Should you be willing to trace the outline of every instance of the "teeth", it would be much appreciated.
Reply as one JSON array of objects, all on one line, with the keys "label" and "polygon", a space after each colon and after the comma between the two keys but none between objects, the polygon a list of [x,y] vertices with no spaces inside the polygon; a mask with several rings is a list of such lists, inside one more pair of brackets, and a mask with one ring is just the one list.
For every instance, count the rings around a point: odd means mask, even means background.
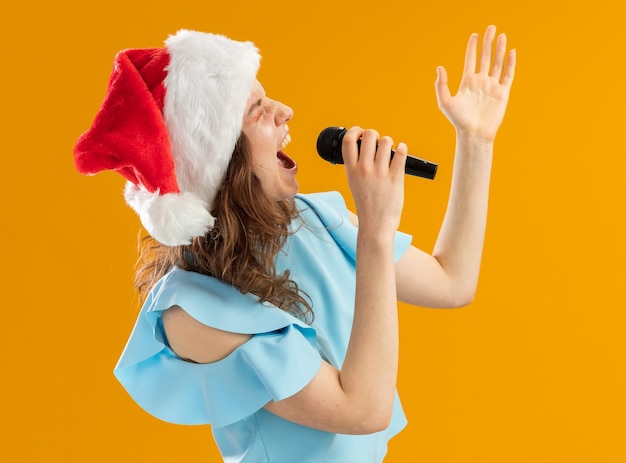
[{"label": "teeth", "polygon": [[280,145],[279,148],[281,150],[285,149],[287,145],[291,142],[291,138],[289,134],[287,134]]}]

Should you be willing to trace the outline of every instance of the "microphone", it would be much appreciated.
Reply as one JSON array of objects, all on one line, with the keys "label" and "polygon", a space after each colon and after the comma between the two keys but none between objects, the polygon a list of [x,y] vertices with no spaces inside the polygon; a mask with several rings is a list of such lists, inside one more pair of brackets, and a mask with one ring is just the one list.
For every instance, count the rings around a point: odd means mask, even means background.
[{"label": "microphone", "polygon": [[[333,164],[343,164],[342,149],[342,140],[347,130],[343,127],[328,127],[319,134],[317,141],[317,150],[319,155],[325,160]],[[408,156],[405,165],[405,173],[410,175],[428,179],[434,179],[439,165],[413,156]],[[392,149],[391,154],[392,159],[395,152]],[[357,143],[360,149],[361,139]]]}]

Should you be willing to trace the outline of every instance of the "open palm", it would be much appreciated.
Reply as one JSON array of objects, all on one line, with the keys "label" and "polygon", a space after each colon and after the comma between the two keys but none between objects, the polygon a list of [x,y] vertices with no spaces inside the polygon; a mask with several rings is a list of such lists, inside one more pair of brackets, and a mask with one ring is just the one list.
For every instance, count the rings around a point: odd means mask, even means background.
[{"label": "open palm", "polygon": [[514,49],[506,53],[506,37],[503,33],[496,39],[495,54],[492,59],[493,47],[496,31],[495,26],[489,26],[486,30],[480,54],[478,58],[478,34],[472,34],[469,39],[466,52],[464,70],[460,85],[456,95],[452,96],[448,86],[448,77],[445,68],[437,67],[436,91],[439,107],[459,132],[486,140],[493,140],[502,121],[505,113],[514,76],[516,56]]}]

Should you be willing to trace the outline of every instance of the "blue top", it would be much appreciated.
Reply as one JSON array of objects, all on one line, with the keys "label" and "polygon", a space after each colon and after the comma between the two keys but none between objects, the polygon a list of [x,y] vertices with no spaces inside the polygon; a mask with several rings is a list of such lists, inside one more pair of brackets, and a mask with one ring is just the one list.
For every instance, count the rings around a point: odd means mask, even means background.
[{"label": "blue top", "polygon": [[[260,303],[255,295],[242,293],[217,279],[175,268],[162,278],[149,293],[127,345],[114,371],[115,375],[137,403],[151,414],[165,421],[181,424],[211,424],[216,442],[225,460],[232,463],[381,462],[387,450],[387,442],[405,426],[406,420],[397,395],[390,426],[384,431],[366,435],[345,435],[318,431],[283,419],[262,408],[271,400],[278,401],[297,393],[316,375],[323,359],[340,369],[344,360],[353,320],[357,229],[349,221],[345,204],[338,192],[296,196],[296,202],[305,224],[296,222],[291,226],[296,227],[277,259],[277,272],[290,269],[292,278],[312,299],[315,319],[311,325],[268,303]],[[161,312],[175,304],[202,323],[221,330],[254,335],[224,359],[208,364],[197,364],[181,360],[169,347],[161,325]],[[411,237],[397,232],[394,253],[397,261],[409,246]]]}]

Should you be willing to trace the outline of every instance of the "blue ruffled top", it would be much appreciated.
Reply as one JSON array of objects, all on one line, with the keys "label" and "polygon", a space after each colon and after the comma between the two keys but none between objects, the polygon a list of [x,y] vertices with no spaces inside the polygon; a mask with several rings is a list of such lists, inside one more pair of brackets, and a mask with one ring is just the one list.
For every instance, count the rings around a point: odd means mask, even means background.
[{"label": "blue ruffled top", "polygon": [[[339,192],[297,195],[296,200],[303,222],[293,222],[293,232],[276,261],[278,271],[290,270],[292,279],[312,298],[315,320],[311,325],[268,303],[261,303],[253,294],[243,294],[231,286],[211,277],[174,268],[158,282],[148,295],[126,347],[114,371],[115,375],[135,401],[151,415],[168,422],[182,424],[210,424],[218,447],[225,461],[232,463],[380,462],[386,453],[388,440],[405,426],[406,420],[397,396],[390,426],[382,432],[358,436],[329,433],[302,426],[276,416],[262,408],[271,400],[278,401],[297,393],[315,376],[324,359],[340,370],[345,356],[351,329],[354,305],[356,241],[357,229],[349,221],[345,204]],[[197,364],[181,360],[169,347],[161,325],[161,313],[173,305],[179,306],[201,323],[221,330],[254,335],[224,359],[208,364]],[[394,251],[397,261],[410,244],[410,236],[397,232]]]}]

